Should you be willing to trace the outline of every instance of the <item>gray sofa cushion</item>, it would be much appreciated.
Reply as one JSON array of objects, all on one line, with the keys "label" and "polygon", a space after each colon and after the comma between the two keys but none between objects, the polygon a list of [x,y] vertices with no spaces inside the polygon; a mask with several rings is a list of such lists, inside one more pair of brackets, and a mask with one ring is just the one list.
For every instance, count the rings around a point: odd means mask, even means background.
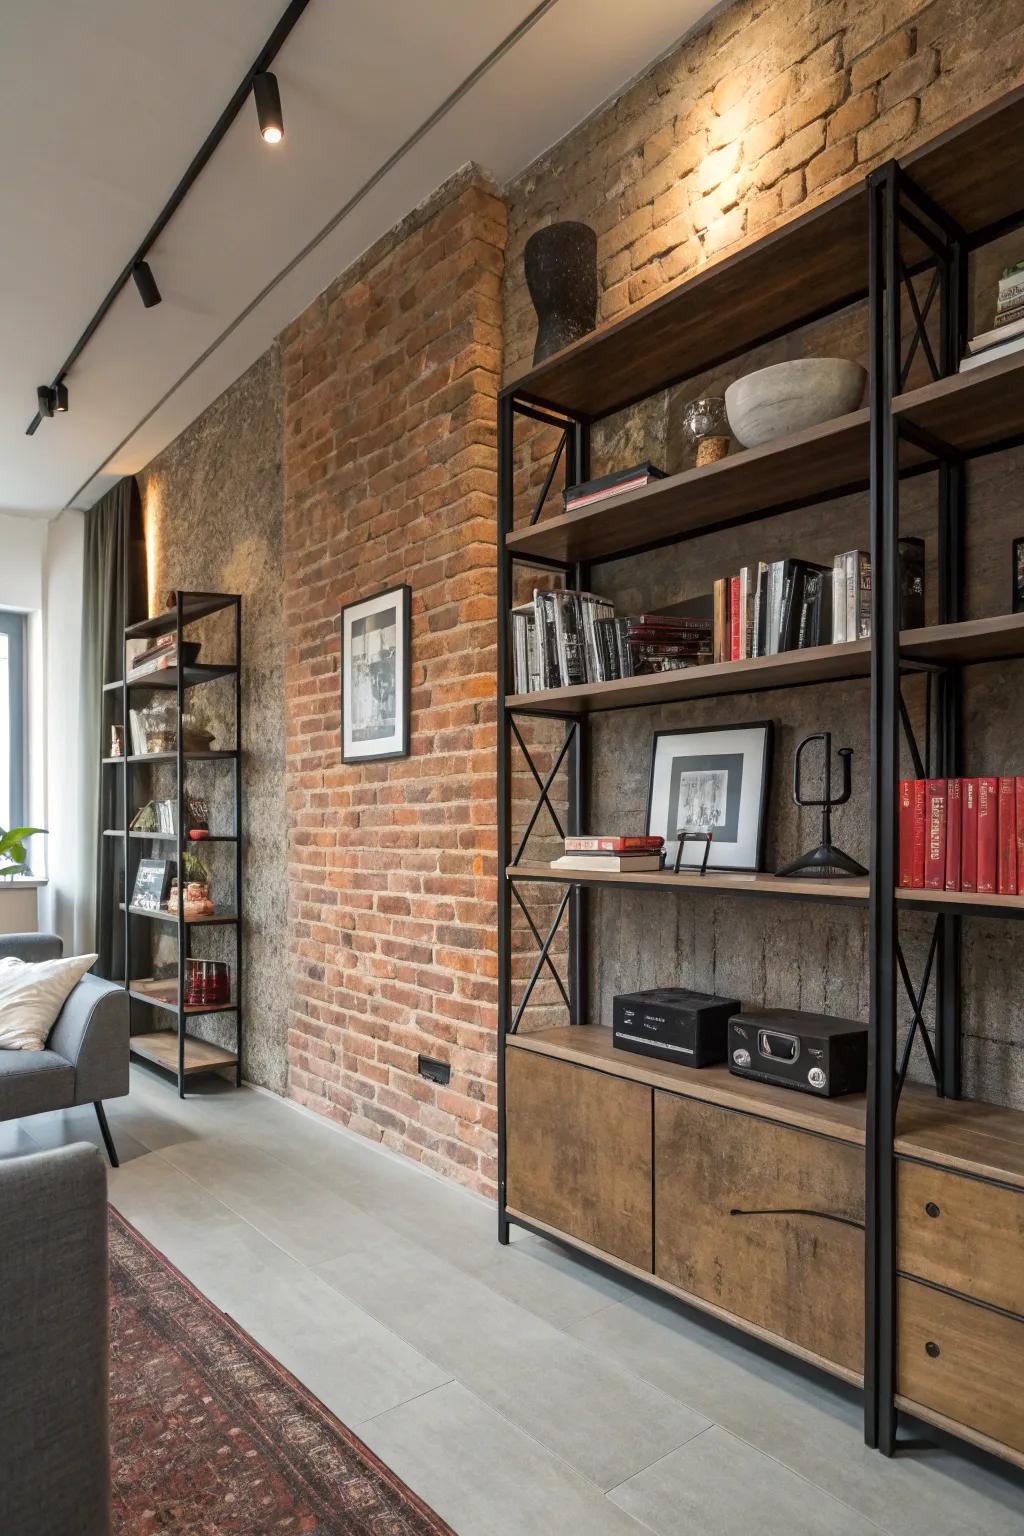
[{"label": "gray sofa cushion", "polygon": [[70,1106],[75,1101],[75,1071],[71,1064],[53,1051],[36,1052],[0,1050],[0,1121]]},{"label": "gray sofa cushion", "polygon": [[0,1529],[4,1536],[106,1536],[109,1531],[110,1475],[108,1445],[108,1300],[106,1182],[104,1164],[95,1148],[80,1145],[0,1162],[0,1289],[5,1323],[0,1333]]},{"label": "gray sofa cushion", "polygon": [[0,935],[0,958],[11,957],[34,963],[61,957],[63,949],[62,940],[55,934],[32,933]]}]

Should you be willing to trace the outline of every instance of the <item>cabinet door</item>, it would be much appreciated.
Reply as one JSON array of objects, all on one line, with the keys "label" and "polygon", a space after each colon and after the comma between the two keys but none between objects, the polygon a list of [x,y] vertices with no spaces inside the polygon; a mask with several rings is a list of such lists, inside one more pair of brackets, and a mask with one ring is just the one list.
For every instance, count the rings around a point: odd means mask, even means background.
[{"label": "cabinet door", "polygon": [[1024,1193],[921,1164],[900,1160],[898,1166],[898,1269],[1024,1316]]},{"label": "cabinet door", "polygon": [[1019,1452],[1024,1452],[1024,1412],[1021,1405],[1021,1383],[1024,1378],[1024,1322],[902,1277],[897,1290],[897,1389],[902,1398],[924,1406]]},{"label": "cabinet door", "polygon": [[863,1368],[863,1153],[858,1147],[660,1091],[655,1096],[655,1273],[665,1281],[794,1344],[813,1355],[860,1374]]},{"label": "cabinet door", "polygon": [[652,1265],[651,1088],[518,1047],[506,1048],[506,1205],[516,1212],[542,1222],[648,1272]]}]

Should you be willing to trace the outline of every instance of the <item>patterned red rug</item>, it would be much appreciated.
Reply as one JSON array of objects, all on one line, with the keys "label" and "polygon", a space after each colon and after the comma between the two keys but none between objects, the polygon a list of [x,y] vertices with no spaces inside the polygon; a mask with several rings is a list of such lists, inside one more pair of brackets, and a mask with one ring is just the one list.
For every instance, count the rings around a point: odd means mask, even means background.
[{"label": "patterned red rug", "polygon": [[365,1445],[229,1318],[206,1299],[129,1224],[111,1208],[111,1417],[114,1529],[118,1536],[322,1536],[453,1536],[450,1527],[424,1505]]}]

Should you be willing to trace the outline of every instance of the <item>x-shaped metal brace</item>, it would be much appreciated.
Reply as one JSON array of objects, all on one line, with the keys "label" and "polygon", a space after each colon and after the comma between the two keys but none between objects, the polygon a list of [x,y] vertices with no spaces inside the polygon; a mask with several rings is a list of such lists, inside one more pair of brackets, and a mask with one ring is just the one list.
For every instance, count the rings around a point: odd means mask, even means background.
[{"label": "x-shaped metal brace", "polygon": [[[524,993],[515,1011],[508,1033],[516,1033],[521,1019],[540,974],[546,963],[555,975],[567,1006],[569,1006],[568,996],[550,958],[550,950],[573,891],[573,886],[569,885],[564,892],[553,920],[546,936],[541,944],[540,952]],[[540,942],[540,933],[526,909],[513,884],[513,889],[535,937]]]},{"label": "x-shaped metal brace", "polygon": [[923,348],[930,367],[933,381],[941,377],[941,371],[936,360],[927,331],[927,320],[941,283],[941,267],[937,262],[923,304],[919,301],[913,282],[913,278],[902,259],[899,258],[900,277],[902,285],[908,296],[915,323],[914,335],[900,373],[899,387],[901,393],[904,388],[919,345]]},{"label": "x-shaped metal brace", "polygon": [[561,822],[549,798],[549,791],[573,740],[579,721],[567,722],[567,731],[557,755],[546,777],[542,780],[515,720],[510,716],[511,729],[521,749],[539,790],[539,794],[511,861],[512,867],[519,863],[542,807],[546,805],[559,838],[564,839],[566,835]]},{"label": "x-shaped metal brace", "polygon": [[896,1098],[897,1104],[904,1085],[910,1061],[915,1035],[920,1032],[937,1090],[941,1088],[941,1075],[934,1049],[923,1018],[922,1008],[930,983],[932,970],[937,950],[940,922],[938,918],[934,925],[920,988],[915,991],[901,945],[896,945],[896,957],[904,987],[913,1011],[913,1019],[904,1047],[896,1081]]}]

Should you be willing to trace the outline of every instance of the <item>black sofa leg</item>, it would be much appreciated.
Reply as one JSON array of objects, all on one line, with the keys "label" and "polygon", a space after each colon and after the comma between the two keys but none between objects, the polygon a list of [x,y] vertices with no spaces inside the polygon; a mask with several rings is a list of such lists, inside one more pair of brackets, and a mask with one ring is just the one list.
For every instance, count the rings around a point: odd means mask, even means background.
[{"label": "black sofa leg", "polygon": [[114,1143],[101,1101],[95,1101],[94,1105],[101,1133],[111,1166],[115,1168],[119,1167],[119,1161]]}]

